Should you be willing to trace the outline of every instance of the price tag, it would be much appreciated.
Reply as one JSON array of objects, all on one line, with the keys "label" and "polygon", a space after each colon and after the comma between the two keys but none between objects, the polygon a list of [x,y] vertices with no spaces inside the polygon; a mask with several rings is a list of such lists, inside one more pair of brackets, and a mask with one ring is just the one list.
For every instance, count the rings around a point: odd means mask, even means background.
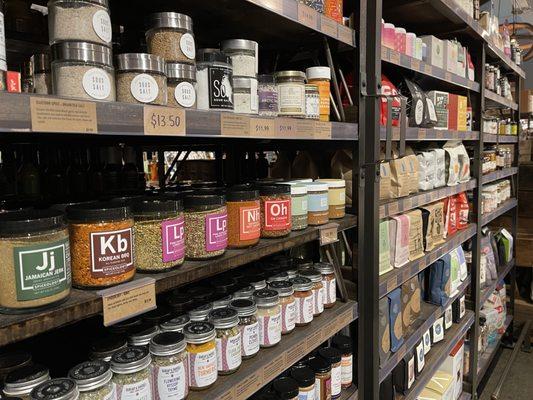
[{"label": "price tag", "polygon": [[296,136],[297,132],[296,120],[288,118],[276,118],[275,121],[276,136],[281,137],[290,138],[290,136]]},{"label": "price tag", "polygon": [[429,74],[427,75],[432,75],[433,73],[433,69],[431,65],[429,64],[424,64],[424,73]]},{"label": "price tag", "polygon": [[411,59],[411,68],[414,70],[419,71],[420,69],[420,60],[416,59],[412,58],[414,59]]},{"label": "price tag", "polygon": [[317,331],[307,337],[306,340],[307,351],[310,352],[318,347],[322,342],[322,330],[317,330]]},{"label": "price tag", "polygon": [[78,101],[32,96],[30,100],[31,126],[33,131],[44,132],[94,133],[98,133],[96,103],[92,102]]},{"label": "price tag", "polygon": [[251,136],[260,137],[276,137],[276,127],[274,119],[262,118],[250,118],[250,124],[249,131]]},{"label": "price tag", "polygon": [[398,286],[398,282],[397,277],[393,277],[387,281],[387,292],[391,292],[393,290]]},{"label": "price tag", "polygon": [[400,138],[400,128],[398,127],[394,127],[393,125],[391,132],[392,136],[392,140],[399,140]]},{"label": "price tag", "polygon": [[333,223],[324,225],[319,228],[319,240],[320,246],[323,246],[334,243],[338,241],[338,230],[339,224]]},{"label": "price tag", "polygon": [[411,209],[412,207],[413,209],[413,200],[410,198],[406,199],[405,199],[403,203],[403,211],[406,211]]},{"label": "price tag", "polygon": [[144,106],[144,133],[148,135],[185,135],[186,131],[186,115],[184,110],[170,107],[150,106]]},{"label": "price tag", "polygon": [[250,118],[245,116],[228,113],[221,113],[221,136],[245,137],[249,136],[250,132]]},{"label": "price tag", "polygon": [[283,4],[282,0],[253,0],[256,4],[274,11],[275,12],[281,14],[283,11]]},{"label": "price tag", "polygon": [[241,380],[237,384],[234,389],[233,397],[229,398],[232,400],[244,400],[249,398],[257,391],[263,386],[261,375],[257,370],[251,375],[247,376]]},{"label": "price tag", "polygon": [[354,30],[348,27],[339,24],[338,29],[338,39],[343,42],[353,46],[354,44]]},{"label": "price tag", "polygon": [[436,138],[439,139],[443,139],[444,137],[444,131],[440,130],[437,130],[436,134]]},{"label": "price tag", "polygon": [[446,81],[451,82],[452,80],[452,76],[450,72],[445,72],[445,76],[444,77]]},{"label": "price tag", "polygon": [[304,25],[309,27],[313,29],[318,29],[318,13],[310,7],[300,3],[298,5],[298,21]]},{"label": "price tag", "polygon": [[218,396],[218,400],[231,400],[235,399],[235,388],[232,387],[232,388],[223,394],[219,397]]},{"label": "price tag", "polygon": [[338,33],[338,29],[337,29],[339,24],[335,21],[327,16],[321,15],[320,19],[321,23],[321,31],[325,34],[331,37],[336,38],[337,38]]},{"label": "price tag", "polygon": [[389,215],[391,216],[399,213],[399,206],[398,201],[393,201],[388,205],[389,211]]},{"label": "price tag", "polygon": [[332,124],[329,122],[319,121],[315,121],[315,125],[314,136],[315,139],[331,139],[332,135]]},{"label": "price tag", "polygon": [[395,64],[400,65],[400,53],[396,51],[392,50],[390,50],[390,62]]},{"label": "price tag", "polygon": [[298,137],[305,138],[313,138],[315,134],[315,121],[311,120],[303,119],[299,119],[295,121],[296,123],[296,134]]},{"label": "price tag", "polygon": [[418,138],[421,139],[425,139],[427,136],[427,130],[425,128],[422,128],[418,129]]},{"label": "price tag", "polygon": [[156,308],[155,279],[146,277],[108,289],[96,293],[102,297],[103,305],[104,326],[109,326],[141,314]]}]

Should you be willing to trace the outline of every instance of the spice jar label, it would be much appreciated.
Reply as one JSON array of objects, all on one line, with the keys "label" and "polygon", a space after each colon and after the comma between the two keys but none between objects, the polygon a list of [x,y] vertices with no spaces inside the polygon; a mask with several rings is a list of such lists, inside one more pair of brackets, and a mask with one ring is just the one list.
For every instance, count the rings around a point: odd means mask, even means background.
[{"label": "spice jar label", "polygon": [[218,371],[228,371],[233,370],[239,367],[242,361],[241,352],[241,336],[239,331],[239,334],[233,336],[225,337],[216,339],[217,358],[217,365]]},{"label": "spice jar label", "polygon": [[216,348],[214,347],[211,349],[204,352],[193,353],[189,352],[188,356],[189,364],[189,378],[190,386],[196,388],[200,388],[208,386],[215,382],[217,378],[217,359]]},{"label": "spice jar label", "polygon": [[233,100],[232,77],[232,68],[213,66],[208,67],[209,101],[209,109],[220,109],[233,110]]},{"label": "spice jar label", "polygon": [[123,230],[104,232],[94,232],[90,234],[91,254],[91,275],[95,278],[103,278],[116,275],[120,275],[133,270],[132,230],[131,227]]},{"label": "spice jar label", "polygon": [[336,367],[332,366],[331,371],[331,394],[332,396],[336,396],[340,394],[341,392],[342,386],[342,366],[340,365]]},{"label": "spice jar label", "polygon": [[160,366],[155,364],[153,368],[154,384],[154,388],[155,392],[153,398],[156,399],[183,399],[187,397],[189,382],[188,383],[187,361],[181,362],[167,366]]},{"label": "spice jar label", "polygon": [[315,315],[318,314],[322,313],[324,310],[324,287],[322,286],[321,288],[313,290],[314,296],[314,302],[313,311]]},{"label": "spice jar label", "polygon": [[296,300],[289,303],[282,303],[282,332],[288,332],[292,331],[295,327],[296,319]]},{"label": "spice jar label", "polygon": [[312,322],[313,318],[314,296],[306,296],[304,297],[298,297],[296,303],[296,307],[297,323],[302,324]]},{"label": "spice jar label", "polygon": [[103,69],[97,68],[92,68],[87,70],[83,76],[82,83],[84,89],[87,94],[91,97],[95,99],[100,100],[106,99],[110,96],[111,90],[111,83],[108,75]]},{"label": "spice jar label", "polygon": [[99,10],[94,13],[92,21],[93,28],[98,37],[107,43],[110,43],[112,39],[112,31],[111,20],[109,14],[106,10]]},{"label": "spice jar label", "polygon": [[62,292],[66,290],[70,287],[71,276],[70,269],[70,257],[69,240],[67,238],[62,240],[50,243],[50,242],[34,246],[14,247],[13,252],[16,282],[17,301],[29,301],[51,296]]},{"label": "spice jar label", "polygon": [[136,383],[120,385],[116,383],[117,399],[124,400],[143,400],[152,398],[152,393],[150,379],[144,379]]},{"label": "spice jar label", "polygon": [[239,230],[239,239],[242,241],[247,240],[251,240],[256,239],[260,237],[260,208],[258,204],[257,206],[245,207],[240,207],[239,212],[240,219]]},{"label": "spice jar label", "polygon": [[326,279],[322,281],[325,286],[325,295],[326,297],[324,301],[325,304],[331,304],[336,302],[336,279],[334,278],[330,280]]},{"label": "spice jar label", "polygon": [[193,36],[189,33],[186,33],[181,36],[180,41],[180,48],[183,54],[188,58],[192,60],[194,60],[196,56],[195,45],[195,41]]},{"label": "spice jar label", "polygon": [[206,215],[205,222],[205,232],[206,236],[205,241],[206,251],[216,251],[226,249],[228,240],[227,227],[227,212],[214,214]]},{"label": "spice jar label", "polygon": [[142,103],[150,103],[154,101],[158,96],[159,92],[159,88],[157,82],[152,76],[148,74],[143,73],[135,76],[132,80],[130,86],[130,90],[133,97],[137,100]]},{"label": "spice jar label", "polygon": [[291,225],[291,200],[268,200],[264,202],[265,214],[265,230],[270,231],[275,230],[279,230],[290,229]]},{"label": "spice jar label", "polygon": [[177,103],[181,106],[185,108],[189,108],[193,106],[196,102],[196,91],[193,85],[189,82],[180,82],[176,87],[174,91],[174,96]]},{"label": "spice jar label", "polygon": [[264,346],[268,346],[276,344],[281,340],[282,325],[281,310],[279,313],[271,316],[270,315],[260,316],[258,317],[259,325],[259,334],[260,344]]},{"label": "spice jar label", "polygon": [[341,361],[341,381],[343,386],[351,384],[353,379],[353,357],[351,353],[350,355],[346,356],[342,356]]},{"label": "spice jar label", "polygon": [[165,263],[182,259],[184,257],[185,249],[185,238],[184,217],[179,217],[181,218],[163,221],[161,226],[162,232],[162,258]]},{"label": "spice jar label", "polygon": [[241,325],[241,347],[243,356],[250,356],[256,354],[259,350],[259,326],[258,321],[254,323],[249,325]]}]

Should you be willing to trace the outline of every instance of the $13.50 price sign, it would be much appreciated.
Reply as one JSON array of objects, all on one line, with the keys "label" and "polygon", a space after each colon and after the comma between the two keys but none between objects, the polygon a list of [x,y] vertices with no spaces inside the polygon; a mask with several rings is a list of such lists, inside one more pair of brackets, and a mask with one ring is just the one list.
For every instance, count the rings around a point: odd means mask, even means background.
[{"label": "$13.50 price sign", "polygon": [[186,131],[186,114],[184,110],[170,107],[150,106],[144,106],[144,134],[165,135],[185,135]]}]

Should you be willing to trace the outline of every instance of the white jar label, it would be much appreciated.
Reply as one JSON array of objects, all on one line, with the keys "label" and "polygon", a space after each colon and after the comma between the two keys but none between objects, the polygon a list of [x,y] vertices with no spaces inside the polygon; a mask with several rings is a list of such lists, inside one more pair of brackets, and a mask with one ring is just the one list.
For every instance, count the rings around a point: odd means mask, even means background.
[{"label": "white jar label", "polygon": [[341,381],[343,385],[347,385],[352,383],[353,377],[353,357],[354,356],[351,355],[347,356],[342,356],[341,361]]},{"label": "white jar label", "polygon": [[209,386],[217,380],[218,373],[217,372],[217,360],[216,347],[208,351],[199,353],[188,353],[189,367],[189,383],[191,387],[197,388],[201,388]]},{"label": "white jar label", "polygon": [[311,322],[313,318],[314,300],[314,296],[308,296],[304,297],[298,297],[296,303],[296,307],[297,323],[303,324]]},{"label": "white jar label", "polygon": [[315,385],[313,385],[312,389],[305,392],[302,392],[301,389],[298,395],[298,400],[315,400],[316,396],[315,395]]},{"label": "white jar label", "polygon": [[285,113],[305,113],[305,89],[304,85],[292,84],[278,84],[278,94],[279,108],[280,112]]},{"label": "white jar label", "polygon": [[296,318],[296,299],[290,303],[282,304],[282,333],[291,332],[295,328]]},{"label": "white jar label", "polygon": [[281,339],[282,326],[281,321],[281,309],[278,314],[271,316],[266,315],[258,317],[259,327],[259,337],[261,346],[270,346],[279,343]]},{"label": "white jar label", "polygon": [[241,336],[239,331],[239,334],[232,336],[228,338],[216,338],[217,360],[217,365],[218,371],[227,372],[235,369],[239,367],[242,361],[241,350]]},{"label": "white jar label", "polygon": [[343,367],[339,366],[337,367],[333,367],[331,370],[331,395],[334,396],[339,395],[341,392],[342,372],[342,368]]},{"label": "white jar label", "polygon": [[177,103],[181,106],[185,108],[190,108],[195,104],[196,100],[196,91],[194,86],[189,82],[180,82],[176,87],[174,92],[174,96]]},{"label": "white jar label", "polygon": [[92,68],[85,72],[82,80],[82,84],[85,91],[89,96],[95,99],[100,100],[106,99],[110,96],[111,90],[111,83],[108,75],[103,69],[97,68]]},{"label": "white jar label", "polygon": [[123,385],[116,385],[117,393],[117,397],[121,400],[152,400],[152,395],[150,379],[145,379],[135,383]]},{"label": "white jar label", "polygon": [[421,100],[417,100],[415,104],[415,115],[414,113],[415,120],[415,124],[418,125],[422,124],[423,120],[424,112],[424,106],[422,101]]},{"label": "white jar label", "polygon": [[314,315],[319,314],[323,312],[324,310],[324,293],[325,291],[323,286],[319,289],[313,289],[314,298],[313,313]]},{"label": "white jar label", "polygon": [[250,84],[251,89],[250,90],[251,102],[250,109],[252,113],[257,113],[258,111],[259,104],[258,93],[258,84],[256,79],[250,79]]},{"label": "white jar label", "polygon": [[103,41],[107,43],[110,43],[112,39],[112,29],[111,20],[109,14],[106,10],[99,10],[94,13],[92,21],[93,28],[97,36]]},{"label": "white jar label", "polygon": [[150,75],[142,73],[143,74],[139,74],[132,79],[130,86],[131,93],[133,97],[137,100],[142,103],[150,103],[154,101],[157,97],[159,93],[159,88],[157,83],[155,79]]},{"label": "white jar label", "polygon": [[334,278],[330,280],[326,279],[322,281],[323,285],[324,285],[325,291],[324,304],[331,304],[335,302],[336,300],[336,279]]},{"label": "white jar label", "polygon": [[0,14],[0,70],[5,71],[7,71],[6,54],[5,40],[4,21],[4,15],[1,11]]},{"label": "white jar label", "polygon": [[259,351],[260,347],[259,342],[259,326],[258,321],[250,325],[240,325],[241,333],[241,344],[242,356],[250,356],[255,354]]},{"label": "white jar label", "polygon": [[315,380],[315,400],[322,400],[321,397],[321,380],[317,378]]},{"label": "white jar label", "polygon": [[154,365],[153,373],[154,375],[154,400],[160,400],[166,399],[173,400],[181,400],[187,397],[189,384],[188,378],[186,361],[168,366],[162,366]]},{"label": "white jar label", "polygon": [[180,40],[180,48],[183,54],[188,58],[192,60],[194,60],[196,55],[195,48],[195,41],[193,36],[189,33],[184,33],[186,34],[183,34]]}]

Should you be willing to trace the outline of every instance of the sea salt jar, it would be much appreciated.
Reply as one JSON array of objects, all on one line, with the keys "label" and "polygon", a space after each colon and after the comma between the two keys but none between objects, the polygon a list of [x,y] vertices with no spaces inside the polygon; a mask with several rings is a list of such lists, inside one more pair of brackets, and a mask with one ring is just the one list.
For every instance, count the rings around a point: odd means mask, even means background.
[{"label": "sea salt jar", "polygon": [[196,55],[195,42],[193,31],[193,21],[189,16],[174,12],[163,12],[151,14],[148,18],[149,29],[146,33],[146,39],[149,53],[162,57],[167,62],[174,62],[194,64]]},{"label": "sea salt jar", "polygon": [[255,78],[258,72],[258,43],[254,41],[242,39],[234,39],[221,42],[221,48],[224,54],[230,57],[233,68],[233,76],[241,76]]},{"label": "sea salt jar", "polygon": [[232,84],[233,78],[233,70],[230,58],[217,49],[199,49],[197,59],[197,108],[201,110],[233,111],[234,107],[233,98],[233,88]]},{"label": "sea salt jar", "polygon": [[257,80],[258,79],[245,77],[233,77],[234,103],[234,113],[253,114],[258,114],[258,103]]},{"label": "sea salt jar", "polygon": [[168,97],[168,105],[183,108],[196,109],[196,70],[195,66],[189,64],[175,63],[167,63],[166,66],[167,75]]}]

